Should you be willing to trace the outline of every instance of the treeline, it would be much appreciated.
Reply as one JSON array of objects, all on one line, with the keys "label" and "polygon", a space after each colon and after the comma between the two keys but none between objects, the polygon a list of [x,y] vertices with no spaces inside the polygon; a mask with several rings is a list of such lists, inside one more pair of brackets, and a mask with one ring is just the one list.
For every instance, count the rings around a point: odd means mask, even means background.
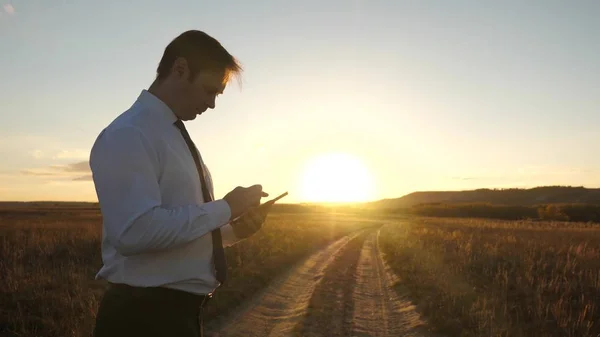
[{"label": "treeline", "polygon": [[582,222],[600,222],[600,205],[592,204],[558,204],[527,206],[500,205],[485,203],[448,204],[441,203],[432,203],[428,204],[420,204],[404,210],[409,213],[416,215],[442,217],[465,217],[490,218],[508,220],[537,219]]}]

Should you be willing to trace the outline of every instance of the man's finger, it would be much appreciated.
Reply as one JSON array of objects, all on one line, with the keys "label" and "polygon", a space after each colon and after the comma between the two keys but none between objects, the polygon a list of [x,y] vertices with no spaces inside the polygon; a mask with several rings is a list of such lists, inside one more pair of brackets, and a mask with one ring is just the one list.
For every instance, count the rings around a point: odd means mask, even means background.
[{"label": "man's finger", "polygon": [[256,184],[251,186],[247,189],[253,194],[260,194],[262,191],[262,185],[260,184]]},{"label": "man's finger", "polygon": [[260,215],[261,223],[265,221],[268,213],[268,211],[267,209],[259,208],[258,211],[259,217]]},{"label": "man's finger", "polygon": [[248,214],[248,217],[244,223],[246,233],[248,234],[246,235],[251,235],[256,231],[253,216],[252,218],[252,214]]},{"label": "man's finger", "polygon": [[256,213],[258,209],[258,207],[253,207],[248,211],[247,216],[247,221],[251,226],[254,221]]},{"label": "man's finger", "polygon": [[264,215],[261,209],[257,209],[255,214],[254,216],[255,220],[261,223],[264,221]]},{"label": "man's finger", "polygon": [[259,213],[254,213],[253,216],[252,227],[254,232],[255,232],[260,229],[264,220],[260,215]]},{"label": "man's finger", "polygon": [[259,215],[260,210],[257,208],[252,208],[248,213],[248,220],[249,224],[253,227],[255,224],[260,218],[260,213]]},{"label": "man's finger", "polygon": [[251,199],[257,199],[260,203],[260,198],[268,195],[267,193],[262,191],[262,186],[258,184],[252,186],[247,189],[247,197]]},{"label": "man's finger", "polygon": [[258,211],[259,211],[262,217],[265,218],[270,210],[273,204],[269,203],[271,204],[266,204],[263,206],[259,207]]}]

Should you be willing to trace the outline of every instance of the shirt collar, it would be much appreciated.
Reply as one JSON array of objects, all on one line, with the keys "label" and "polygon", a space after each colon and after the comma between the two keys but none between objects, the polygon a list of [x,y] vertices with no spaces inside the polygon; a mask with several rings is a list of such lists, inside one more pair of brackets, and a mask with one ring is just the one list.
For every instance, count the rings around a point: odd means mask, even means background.
[{"label": "shirt collar", "polygon": [[175,123],[178,119],[174,113],[164,102],[154,95],[145,89],[141,91],[141,92],[137,100],[137,102],[143,105],[147,108],[153,113],[160,117],[167,122],[171,124]]}]

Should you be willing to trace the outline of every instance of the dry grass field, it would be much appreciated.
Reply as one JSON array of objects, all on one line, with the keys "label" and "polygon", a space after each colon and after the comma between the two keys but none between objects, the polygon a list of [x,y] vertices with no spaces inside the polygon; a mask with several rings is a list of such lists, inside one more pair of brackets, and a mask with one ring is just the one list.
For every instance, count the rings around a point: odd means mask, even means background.
[{"label": "dry grass field", "polygon": [[582,223],[508,221],[474,219],[430,219],[420,218],[389,225],[382,229],[381,247],[393,269],[401,280],[398,286],[408,288],[420,310],[438,330],[448,336],[554,336],[558,337],[581,336],[597,337],[600,333],[600,231],[597,225]]},{"label": "dry grass field", "polygon": [[[599,336],[600,329],[600,231],[596,225],[584,223],[403,217],[387,218],[375,215],[317,211],[301,212],[283,208],[270,214],[263,232],[226,250],[230,267],[230,278],[206,310],[207,321],[225,315],[267,287],[271,281],[307,256],[348,234],[370,226],[370,234],[379,229],[378,242],[384,259],[398,277],[397,293],[409,296],[429,325],[428,329],[446,336],[562,336]],[[96,208],[73,205],[31,207],[0,206],[0,336],[63,337],[90,336],[99,302],[106,283],[93,279],[101,264],[100,252],[101,216]],[[343,317],[356,316],[358,301],[350,295],[362,281],[358,272],[368,270],[364,259],[374,241],[363,235],[350,241],[347,249],[339,250],[339,256],[323,265],[325,281],[315,280],[314,291],[325,295],[312,297],[309,304],[313,314],[333,303],[319,303],[330,291],[343,289],[354,305],[334,304],[342,308],[355,308]],[[340,279],[341,271],[347,274],[347,281]],[[320,321],[314,316],[308,323]],[[353,328],[350,321],[345,329]]]},{"label": "dry grass field", "polygon": [[[71,206],[45,207],[0,207],[0,336],[80,337],[90,335],[94,324],[95,314],[106,282],[93,280],[101,264],[100,250],[101,228],[101,216],[96,208]],[[231,269],[229,281],[219,292],[206,310],[207,320],[232,308],[263,287],[278,273],[284,270],[305,255],[348,232],[367,226],[369,222],[359,221],[355,217],[329,213],[278,213],[276,208],[267,220],[264,230],[255,236],[233,247],[227,248],[226,252]]]}]

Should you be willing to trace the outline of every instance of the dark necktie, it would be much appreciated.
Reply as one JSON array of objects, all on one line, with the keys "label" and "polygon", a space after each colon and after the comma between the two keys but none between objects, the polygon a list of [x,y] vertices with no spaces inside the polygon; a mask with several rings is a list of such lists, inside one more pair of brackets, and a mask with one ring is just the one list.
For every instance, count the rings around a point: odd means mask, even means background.
[{"label": "dark necktie", "polygon": [[[187,145],[193,157],[199,175],[204,201],[207,202],[214,200],[207,186],[204,172],[198,153],[197,149],[185,127],[182,121],[180,120],[174,123],[180,130]],[[213,255],[213,260],[216,272],[216,278],[222,285],[226,278],[227,265],[222,242],[222,238],[220,228],[218,228],[212,231]]]}]

